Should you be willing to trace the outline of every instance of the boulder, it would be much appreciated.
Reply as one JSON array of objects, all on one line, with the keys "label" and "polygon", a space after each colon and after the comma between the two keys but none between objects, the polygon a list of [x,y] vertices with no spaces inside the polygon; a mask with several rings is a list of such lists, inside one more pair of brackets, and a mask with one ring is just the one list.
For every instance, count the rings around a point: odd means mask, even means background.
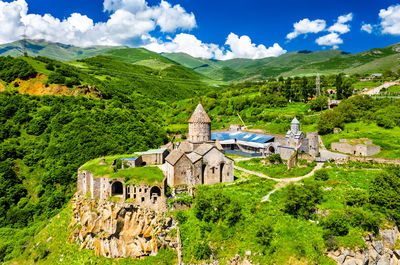
[{"label": "boulder", "polygon": [[390,264],[391,262],[391,258],[389,254],[388,253],[384,253],[386,254],[382,255],[377,264],[378,265],[392,265]]},{"label": "boulder", "polygon": [[382,237],[383,246],[386,248],[393,250],[395,246],[397,237],[397,227],[392,228],[394,229],[388,229],[380,231],[380,233]]},{"label": "boulder", "polygon": [[383,253],[384,248],[382,240],[378,240],[380,241],[373,241],[372,244],[373,247],[379,255],[382,255]]}]

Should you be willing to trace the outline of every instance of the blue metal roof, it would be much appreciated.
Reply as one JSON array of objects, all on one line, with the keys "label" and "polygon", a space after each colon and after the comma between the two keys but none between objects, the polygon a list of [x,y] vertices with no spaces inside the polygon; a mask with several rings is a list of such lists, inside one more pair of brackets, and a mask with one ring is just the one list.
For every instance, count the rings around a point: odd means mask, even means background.
[{"label": "blue metal roof", "polygon": [[273,136],[263,135],[251,133],[244,132],[233,131],[231,132],[212,133],[211,135],[211,139],[215,141],[216,140],[224,141],[225,140],[230,140],[232,139],[245,141],[259,143],[266,143],[274,139],[274,137]]},{"label": "blue metal roof", "polygon": [[121,160],[135,160],[139,157],[132,157],[130,158],[121,158]]}]

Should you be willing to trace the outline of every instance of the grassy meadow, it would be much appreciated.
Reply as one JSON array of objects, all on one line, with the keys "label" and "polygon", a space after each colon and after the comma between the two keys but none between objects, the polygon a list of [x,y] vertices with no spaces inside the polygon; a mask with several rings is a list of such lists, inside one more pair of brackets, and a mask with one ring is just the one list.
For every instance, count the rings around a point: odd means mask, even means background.
[{"label": "grassy meadow", "polygon": [[348,139],[364,138],[368,138],[372,140],[374,144],[381,146],[381,152],[373,156],[378,157],[394,159],[400,159],[400,127],[395,127],[391,129],[387,129],[377,126],[374,122],[369,123],[363,122],[347,123],[344,129],[341,133],[337,134],[330,134],[322,136],[322,140],[327,148],[330,148],[331,143],[336,142],[343,138]]},{"label": "grassy meadow", "polygon": [[311,172],[316,165],[316,163],[308,163],[305,161],[301,161],[304,163],[299,163],[299,166],[295,166],[295,167],[289,170],[286,163],[276,164],[266,164],[264,165],[260,163],[262,159],[258,158],[254,158],[254,159],[237,162],[236,164],[240,167],[250,170],[262,173],[270,177],[275,178],[290,178],[303,176]]}]

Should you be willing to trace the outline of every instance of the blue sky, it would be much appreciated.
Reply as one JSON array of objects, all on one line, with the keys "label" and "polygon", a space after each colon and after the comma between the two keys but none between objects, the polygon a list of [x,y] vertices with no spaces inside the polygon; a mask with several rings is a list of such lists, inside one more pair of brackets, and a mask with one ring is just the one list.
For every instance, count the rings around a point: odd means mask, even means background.
[{"label": "blue sky", "polygon": [[[165,0],[161,5],[160,1],[130,0],[102,0],[98,1],[80,0],[52,0],[0,0],[0,44],[15,40],[26,31],[29,38],[42,38],[82,46],[100,44],[142,46],[158,52],[185,52],[197,57],[227,59],[242,57],[249,58],[259,58],[278,55],[297,50],[321,50],[334,48],[354,53],[377,47],[384,47],[400,41],[400,2],[385,0],[344,1],[298,0],[265,1],[257,0],[238,1],[218,0]],[[294,23],[298,23],[296,31]],[[361,30],[363,24],[368,24]]]}]

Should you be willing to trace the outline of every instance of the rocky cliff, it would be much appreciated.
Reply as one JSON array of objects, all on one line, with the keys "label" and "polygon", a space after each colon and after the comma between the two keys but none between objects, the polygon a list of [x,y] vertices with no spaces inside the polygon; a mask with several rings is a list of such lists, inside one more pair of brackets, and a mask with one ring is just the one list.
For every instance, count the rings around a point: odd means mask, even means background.
[{"label": "rocky cliff", "polygon": [[169,247],[174,249],[178,248],[177,229],[177,223],[172,218],[167,217],[165,213],[159,213],[142,208],[136,207],[129,203],[91,200],[81,196],[76,195],[73,200],[73,217],[69,226],[72,232],[69,238],[70,241],[75,241],[81,245],[81,249],[85,248],[94,249],[97,256],[101,255],[106,257],[115,258],[130,257],[137,258],[150,255],[156,255],[159,249],[165,247]]},{"label": "rocky cliff", "polygon": [[366,264],[377,265],[400,265],[400,246],[398,245],[400,241],[400,234],[398,229],[399,228],[395,227],[391,229],[387,229],[379,231],[379,236],[375,237],[374,235],[370,234],[364,237],[364,241],[367,247],[363,249],[358,249],[354,251],[346,249],[340,249],[336,251],[327,253],[329,257],[335,260],[338,264],[349,265],[362,265]]}]

